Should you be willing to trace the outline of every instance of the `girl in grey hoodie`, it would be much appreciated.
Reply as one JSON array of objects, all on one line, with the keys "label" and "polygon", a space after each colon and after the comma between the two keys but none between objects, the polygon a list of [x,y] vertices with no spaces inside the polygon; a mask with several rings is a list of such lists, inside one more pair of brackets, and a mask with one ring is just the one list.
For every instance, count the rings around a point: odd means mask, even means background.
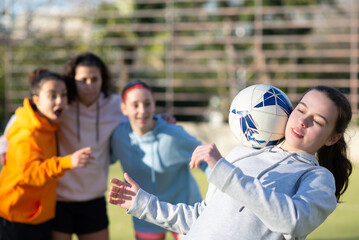
[{"label": "girl in grey hoodie", "polygon": [[331,87],[323,86],[316,86],[307,91],[289,117],[285,131],[285,140],[281,145],[257,150],[240,146],[233,149],[224,159],[214,144],[202,145],[194,150],[190,164],[191,168],[198,167],[201,161],[205,161],[212,169],[209,179],[210,184],[205,200],[192,205],[178,204],[174,205],[160,201],[154,196],[145,192],[125,173],[127,184],[117,179],[110,179],[116,186],[111,187],[108,201],[125,209],[134,216],[159,225],[175,232],[186,234],[186,239],[196,240],[209,239],[239,239],[243,240],[264,239],[303,239],[323,222],[334,210],[340,198],[348,186],[348,179],[352,170],[352,166],[346,155],[346,145],[343,135],[351,119],[352,114],[350,104],[343,94]]}]

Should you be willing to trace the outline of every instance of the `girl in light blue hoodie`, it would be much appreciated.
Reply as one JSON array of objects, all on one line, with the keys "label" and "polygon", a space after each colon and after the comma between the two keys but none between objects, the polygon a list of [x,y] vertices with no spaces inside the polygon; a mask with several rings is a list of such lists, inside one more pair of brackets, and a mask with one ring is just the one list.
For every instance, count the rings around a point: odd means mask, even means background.
[{"label": "girl in light blue hoodie", "polygon": [[[123,123],[118,126],[113,133],[111,141],[112,160],[115,161],[119,160],[124,171],[129,173],[141,185],[143,189],[157,196],[160,200],[169,202],[174,204],[179,203],[193,204],[202,200],[198,186],[190,171],[189,164],[193,150],[201,143],[190,135],[180,126],[167,123],[160,117],[154,115],[155,109],[155,101],[153,98],[152,91],[148,85],[141,81],[132,81],[123,89],[122,96],[123,100],[121,107],[124,114],[128,116],[129,122]],[[133,220],[135,231],[136,239],[164,239],[167,230],[145,221],[134,218]],[[200,168],[204,171],[209,167],[204,161]],[[175,234],[175,239],[180,239],[181,235]]]},{"label": "girl in light blue hoodie", "polygon": [[348,185],[348,179],[352,170],[352,166],[346,155],[346,145],[343,135],[351,119],[352,114],[350,104],[343,94],[331,87],[323,86],[317,86],[308,90],[290,116],[285,129],[285,140],[281,145],[257,150],[239,146],[235,148],[224,159],[221,155],[214,144],[202,145],[196,148],[191,159],[190,167],[198,167],[201,162],[206,161],[212,170],[209,177],[210,184],[205,200],[192,206],[184,204],[173,205],[168,203],[159,201],[156,197],[146,192],[133,180],[125,172],[125,178],[128,183],[124,183],[116,179],[110,181],[118,186],[112,186],[108,201],[125,209],[134,216],[186,235],[185,239],[198,240],[207,239],[234,239],[247,240],[264,239],[268,240],[295,239],[304,239],[315,229],[332,213]]}]

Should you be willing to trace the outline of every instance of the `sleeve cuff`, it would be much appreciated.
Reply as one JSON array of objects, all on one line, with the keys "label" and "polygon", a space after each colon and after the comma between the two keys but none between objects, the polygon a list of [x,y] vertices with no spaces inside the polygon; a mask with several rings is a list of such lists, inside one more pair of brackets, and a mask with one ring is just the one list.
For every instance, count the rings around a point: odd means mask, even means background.
[{"label": "sleeve cuff", "polygon": [[148,205],[152,195],[148,193],[140,188],[136,196],[132,205],[127,211],[127,213],[140,219],[147,206]]},{"label": "sleeve cuff", "polygon": [[68,155],[64,157],[61,157],[61,163],[64,169],[72,169],[73,167],[71,161],[71,155]]}]

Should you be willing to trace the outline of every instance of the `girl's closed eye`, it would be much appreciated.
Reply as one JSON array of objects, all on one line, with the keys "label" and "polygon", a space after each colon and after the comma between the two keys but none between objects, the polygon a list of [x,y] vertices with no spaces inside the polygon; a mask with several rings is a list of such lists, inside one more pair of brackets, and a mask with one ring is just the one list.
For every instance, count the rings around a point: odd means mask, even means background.
[{"label": "girl's closed eye", "polygon": [[314,124],[317,125],[321,126],[321,123],[314,119],[313,120]]},{"label": "girl's closed eye", "polygon": [[325,121],[324,121],[321,119],[314,118],[313,120],[314,124],[320,126],[320,127],[324,127],[325,125]]},{"label": "girl's closed eye", "polygon": [[296,108],[299,113],[305,113],[305,108],[303,106],[299,106]]}]

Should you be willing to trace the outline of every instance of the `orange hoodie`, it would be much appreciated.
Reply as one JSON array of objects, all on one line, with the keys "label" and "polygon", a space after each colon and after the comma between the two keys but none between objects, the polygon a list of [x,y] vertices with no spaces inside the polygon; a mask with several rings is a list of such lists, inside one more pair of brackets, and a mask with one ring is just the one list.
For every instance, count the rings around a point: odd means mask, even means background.
[{"label": "orange hoodie", "polygon": [[56,157],[57,153],[56,134],[57,126],[50,124],[48,120],[38,115],[32,108],[28,99],[24,99],[23,107],[19,107],[15,112],[16,120],[7,132],[7,138],[9,142],[7,156],[7,161],[0,174],[0,216],[10,221],[15,222],[31,224],[40,224],[53,218],[55,214],[56,192],[56,179],[64,175],[65,171],[72,168],[70,159],[70,155],[63,157]]}]

